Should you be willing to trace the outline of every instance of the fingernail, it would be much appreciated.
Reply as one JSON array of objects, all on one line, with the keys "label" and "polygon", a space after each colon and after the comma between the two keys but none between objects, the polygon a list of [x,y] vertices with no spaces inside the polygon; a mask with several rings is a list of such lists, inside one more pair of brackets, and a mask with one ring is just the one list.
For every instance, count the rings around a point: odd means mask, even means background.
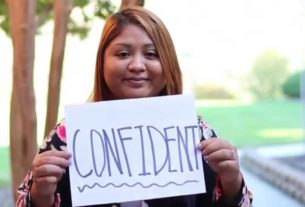
[{"label": "fingernail", "polygon": [[203,156],[204,159],[206,163],[208,163],[207,156]]},{"label": "fingernail", "polygon": [[200,150],[201,146],[201,144],[200,142],[197,146],[197,148],[199,148]]}]

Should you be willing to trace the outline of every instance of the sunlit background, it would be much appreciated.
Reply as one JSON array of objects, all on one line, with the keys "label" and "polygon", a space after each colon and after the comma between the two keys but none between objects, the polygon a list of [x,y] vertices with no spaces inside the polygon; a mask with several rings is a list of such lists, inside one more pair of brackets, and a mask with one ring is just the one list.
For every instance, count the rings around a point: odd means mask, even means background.
[{"label": "sunlit background", "polygon": [[[145,7],[155,13],[163,20],[172,36],[175,44],[184,79],[184,92],[193,94],[196,98],[197,110],[220,135],[241,149],[251,147],[297,143],[305,143],[304,129],[305,125],[305,103],[301,101],[300,96],[291,96],[288,92],[284,92],[284,84],[288,85],[289,90],[295,91],[299,89],[300,72],[305,71],[305,0],[190,0],[186,1],[168,0],[145,0]],[[64,105],[86,102],[92,89],[96,55],[99,40],[104,20],[97,19],[92,22],[88,37],[82,40],[76,36],[69,34],[66,43],[58,120],[64,118]],[[0,153],[0,185],[8,186],[10,181],[9,154],[9,123],[13,57],[12,40],[0,30]],[[41,28],[40,34],[36,35],[36,40],[34,74],[34,85],[36,98],[37,126],[37,141],[40,145],[43,139],[47,99],[47,93],[53,33],[53,23],[51,22]],[[77,19],[80,15],[80,11],[74,9],[71,15]],[[121,0],[112,0],[117,7]],[[286,83],[295,76],[293,83]],[[257,196],[260,191],[255,188]],[[89,5],[88,12],[92,9]]]},{"label": "sunlit background", "polygon": [[[250,72],[256,58],[263,52],[272,51],[280,55],[288,60],[289,74],[305,68],[305,14],[304,3],[300,0],[258,0],[254,1],[237,0],[227,1],[223,0],[209,1],[190,0],[186,3],[182,1],[166,0],[147,0],[145,7],[158,15],[166,24],[173,38],[183,72],[185,93],[195,93],[197,87],[210,85],[226,90],[226,92],[234,94],[235,103],[245,103],[253,99],[246,86]],[[89,35],[86,39],[82,40],[75,36],[69,35],[67,41],[62,82],[59,118],[63,118],[63,105],[74,103],[82,103],[86,101],[92,88],[96,53],[103,22],[102,20],[92,21],[92,27]],[[35,70],[35,80],[34,84],[36,96],[38,127],[38,139],[42,138],[45,117],[49,67],[51,52],[51,47],[53,31],[52,22],[42,28],[42,34],[36,36]],[[1,104],[0,112],[1,130],[0,146],[9,146],[9,113],[12,73],[12,41],[0,30],[0,44],[1,57],[0,84]],[[79,12],[75,11],[71,14],[77,16]],[[121,1],[113,1],[117,6]],[[210,104],[207,100],[200,103]],[[260,133],[268,133],[268,130]]]}]

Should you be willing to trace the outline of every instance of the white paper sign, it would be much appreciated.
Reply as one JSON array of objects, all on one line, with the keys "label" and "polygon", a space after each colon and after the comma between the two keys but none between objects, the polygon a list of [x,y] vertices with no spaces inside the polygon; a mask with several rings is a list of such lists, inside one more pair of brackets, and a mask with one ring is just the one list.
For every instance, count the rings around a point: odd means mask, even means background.
[{"label": "white paper sign", "polygon": [[72,153],[70,172],[70,180],[73,206],[78,206],[111,203],[118,203],[127,201],[140,200],[182,195],[202,193],[206,192],[202,163],[202,158],[197,146],[199,138],[197,119],[193,97],[189,95],[177,95],[160,97],[98,102],[65,107],[68,152]]}]

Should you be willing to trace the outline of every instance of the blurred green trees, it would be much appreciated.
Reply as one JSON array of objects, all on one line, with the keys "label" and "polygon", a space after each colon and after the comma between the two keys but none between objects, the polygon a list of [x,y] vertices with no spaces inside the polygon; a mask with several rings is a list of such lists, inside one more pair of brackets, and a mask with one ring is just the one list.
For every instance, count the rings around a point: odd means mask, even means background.
[{"label": "blurred green trees", "polygon": [[294,73],[287,78],[284,83],[282,88],[283,92],[287,97],[294,98],[299,98],[300,96],[300,90],[301,84],[300,86],[301,80],[301,73],[305,71],[303,70],[304,71],[299,71]]},{"label": "blurred green trees", "polygon": [[281,86],[286,79],[288,75],[289,70],[288,65],[288,59],[280,54],[275,50],[269,50],[262,53],[257,57],[251,70],[248,78],[248,82],[249,88],[256,98],[261,99],[271,99],[280,97],[282,94]]},{"label": "blurred green trees", "polygon": [[[90,30],[90,23],[96,16],[102,19],[106,18],[114,12],[115,7],[110,0],[73,0],[73,10],[77,11],[79,15],[76,17],[72,15],[70,16],[68,24],[68,33],[75,34],[81,38],[85,38]],[[40,32],[39,28],[44,25],[51,20],[53,20],[52,15],[53,10],[54,0],[36,0],[36,19],[37,33]],[[0,0],[0,28],[7,34],[9,34],[9,19],[7,10],[5,0]],[[91,9],[88,9],[89,4],[91,7]]]},{"label": "blurred green trees", "polygon": [[195,86],[194,90],[195,96],[198,99],[232,99],[236,98],[236,96],[233,91],[232,91],[224,85],[218,84],[206,83],[208,84],[203,84]]}]

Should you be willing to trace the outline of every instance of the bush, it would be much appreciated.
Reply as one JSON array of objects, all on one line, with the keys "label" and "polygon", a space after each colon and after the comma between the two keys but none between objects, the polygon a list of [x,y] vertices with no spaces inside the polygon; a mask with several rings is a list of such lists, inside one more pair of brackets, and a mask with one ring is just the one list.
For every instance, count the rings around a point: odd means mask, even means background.
[{"label": "bush", "polygon": [[283,93],[287,96],[291,98],[299,98],[300,96],[300,85],[301,71],[300,71],[293,74],[287,78],[282,87]]},{"label": "bush", "polygon": [[274,50],[269,50],[271,51],[266,51],[260,54],[256,59],[252,68],[249,75],[248,82],[250,91],[259,99],[271,99],[280,97],[282,92],[281,87],[288,74],[288,59],[280,54]]},{"label": "bush", "polygon": [[219,85],[207,84],[209,85],[200,85],[195,87],[195,95],[196,99],[231,99],[235,98],[233,92],[223,86]]}]

